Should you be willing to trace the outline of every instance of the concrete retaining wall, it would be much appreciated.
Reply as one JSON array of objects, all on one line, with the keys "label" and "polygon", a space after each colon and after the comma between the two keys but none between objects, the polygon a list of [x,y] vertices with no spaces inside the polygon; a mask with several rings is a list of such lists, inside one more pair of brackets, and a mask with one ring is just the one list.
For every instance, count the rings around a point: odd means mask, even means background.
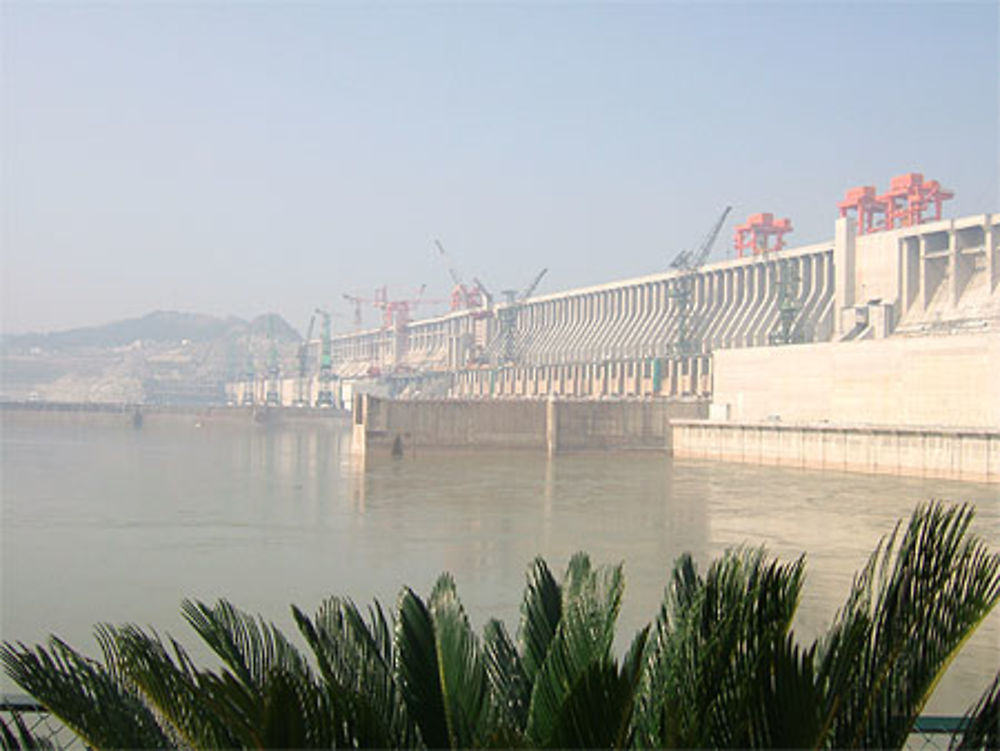
[{"label": "concrete retaining wall", "polygon": [[840,424],[869,423],[887,425],[968,427],[1000,430],[1000,334],[953,335],[892,338],[881,340],[719,351],[714,354],[714,404],[727,405],[730,418],[751,423],[776,415],[785,423],[801,423],[827,420]]},{"label": "concrete retaining wall", "polygon": [[1000,483],[1000,430],[963,430],[926,428],[829,425],[799,425],[677,420],[672,423],[674,456],[842,471],[932,477],[978,482]]},{"label": "concrete retaining wall", "polygon": [[403,452],[432,448],[455,449],[477,448],[549,451],[626,450],[648,449],[670,451],[670,421],[674,418],[696,418],[708,415],[705,401],[627,400],[599,402],[587,400],[388,400],[365,394],[356,396],[354,411],[354,445],[357,452]]}]

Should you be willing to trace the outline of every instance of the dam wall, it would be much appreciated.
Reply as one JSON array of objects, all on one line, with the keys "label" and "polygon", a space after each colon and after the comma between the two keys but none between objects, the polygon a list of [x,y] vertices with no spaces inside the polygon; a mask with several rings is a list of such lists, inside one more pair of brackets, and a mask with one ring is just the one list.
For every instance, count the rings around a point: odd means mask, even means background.
[{"label": "dam wall", "polygon": [[[332,344],[334,367],[340,379],[360,379],[395,373],[439,373],[451,379],[450,397],[555,397],[575,398],[711,396],[719,379],[739,378],[739,372],[729,372],[732,351],[762,349],[761,359],[790,347],[829,343],[859,343],[945,334],[976,334],[1000,331],[1000,214],[983,214],[858,235],[852,218],[837,219],[830,242],[766,252],[709,264],[691,273],[689,304],[683,306],[677,293],[679,272],[670,271],[438,316],[334,337]],[[676,346],[683,327],[688,341],[682,351]]]},{"label": "dam wall", "polygon": [[584,400],[390,400],[359,393],[355,398],[353,414],[354,448],[357,453],[395,454],[403,456],[424,450],[445,449],[477,449],[546,451],[645,450],[669,451],[671,438],[670,424],[673,419],[706,417],[709,411],[705,401],[631,400],[602,401]]},{"label": "dam wall", "polygon": [[1000,429],[962,430],[943,428],[921,428],[811,424],[724,422],[712,420],[685,421],[679,420],[673,423],[673,456],[824,470],[939,478],[984,483],[1000,483]]},{"label": "dam wall", "polygon": [[969,428],[1000,428],[1000,331],[984,334],[953,334],[769,348],[721,351],[714,354],[714,405],[733,420],[744,422],[779,419],[783,422],[822,422],[916,426],[947,426]]}]

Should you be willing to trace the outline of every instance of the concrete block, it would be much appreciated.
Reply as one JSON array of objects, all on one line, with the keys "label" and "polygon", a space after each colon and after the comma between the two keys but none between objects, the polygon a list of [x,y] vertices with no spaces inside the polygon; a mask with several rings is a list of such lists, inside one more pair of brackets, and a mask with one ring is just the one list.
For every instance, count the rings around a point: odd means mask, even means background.
[{"label": "concrete block", "polygon": [[824,465],[824,434],[821,430],[805,429],[802,434],[801,452],[802,466],[812,468],[822,468]]},{"label": "concrete block", "polygon": [[871,462],[873,471],[882,474],[899,474],[900,468],[899,456],[898,435],[895,431],[877,429],[871,433]]},{"label": "concrete block", "polygon": [[977,482],[987,482],[989,477],[989,437],[985,434],[960,434],[956,436],[958,443],[959,479]]},{"label": "concrete block", "polygon": [[873,470],[871,439],[873,434],[867,431],[863,432],[845,431],[845,450],[844,465],[846,470],[850,471],[869,472]]},{"label": "concrete block", "polygon": [[839,430],[830,430],[824,432],[823,438],[824,468],[842,470],[846,468],[846,432]]}]

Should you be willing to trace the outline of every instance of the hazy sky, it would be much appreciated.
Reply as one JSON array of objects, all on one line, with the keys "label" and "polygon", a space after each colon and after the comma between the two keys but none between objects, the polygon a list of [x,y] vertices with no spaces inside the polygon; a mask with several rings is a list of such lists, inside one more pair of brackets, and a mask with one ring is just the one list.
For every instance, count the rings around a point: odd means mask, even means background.
[{"label": "hazy sky", "polygon": [[837,202],[848,187],[868,183],[884,189],[893,174],[919,170],[957,192],[948,216],[1000,210],[998,191],[998,4],[598,3],[22,3],[2,0],[2,321],[5,332],[67,328],[169,309],[245,316],[276,310],[301,330],[317,304],[337,310],[339,331],[351,327],[344,291],[367,295],[384,283],[393,296],[409,297],[425,282],[428,297],[445,298],[451,283],[431,241],[440,237],[465,277],[479,276],[492,290],[524,286],[543,265],[550,268],[542,292],[662,271],[678,250],[697,244],[727,203],[735,208],[712,257],[731,255],[732,225],[762,210],[792,218],[794,246],[832,238]]}]

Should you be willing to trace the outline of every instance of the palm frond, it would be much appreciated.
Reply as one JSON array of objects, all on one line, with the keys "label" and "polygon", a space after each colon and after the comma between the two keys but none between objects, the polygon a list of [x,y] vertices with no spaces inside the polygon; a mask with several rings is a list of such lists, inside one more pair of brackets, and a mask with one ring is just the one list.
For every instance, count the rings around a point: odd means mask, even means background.
[{"label": "palm frond", "polygon": [[534,683],[536,675],[545,659],[562,614],[562,591],[544,560],[539,557],[533,561],[528,573],[526,585],[521,604],[521,617],[517,637],[520,648],[520,661],[529,687]]},{"label": "palm frond", "polygon": [[148,633],[132,624],[116,628],[103,627],[103,642],[114,647],[105,647],[106,660],[112,664],[136,686],[149,706],[154,708],[179,744],[196,747],[234,747],[239,745],[239,736],[220,708],[215,697],[217,680],[204,671],[198,670],[184,648],[175,640],[169,637],[166,641],[155,632]]},{"label": "palm frond", "polygon": [[29,727],[20,713],[14,713],[9,722],[0,716],[0,751],[53,751],[56,746],[48,739],[37,736]]},{"label": "palm frond", "polygon": [[508,745],[512,744],[511,738],[523,735],[527,721],[531,687],[524,670],[522,661],[503,623],[495,619],[490,619],[484,630],[484,644],[483,649],[488,681],[492,692],[496,722],[505,729],[505,736],[508,740]]},{"label": "palm frond", "polygon": [[978,749],[1000,749],[1000,670],[997,675],[965,717],[962,735],[954,737],[951,748],[963,751],[972,751]]},{"label": "palm frond", "polygon": [[394,646],[396,657],[396,677],[409,714],[418,726],[422,740],[429,748],[444,748],[450,746],[450,740],[439,676],[435,634],[432,616],[423,601],[410,588],[405,588],[401,594],[398,602]]},{"label": "palm frond", "polygon": [[293,673],[309,671],[308,664],[299,651],[291,644],[280,630],[260,617],[256,618],[239,610],[225,600],[219,600],[214,607],[197,601],[183,600],[181,608],[184,617],[207,645],[220,657],[236,679],[249,690],[256,691],[262,687],[267,676],[272,669],[277,668]]},{"label": "palm frond", "polygon": [[955,654],[1000,599],[1000,555],[989,553],[981,540],[967,533],[975,511],[970,505],[947,508],[936,502],[918,507],[903,530],[899,526],[879,547],[856,579],[846,604],[839,614],[825,644],[817,674],[825,696],[832,743],[837,746],[896,747],[904,742],[916,719]]},{"label": "palm frond", "polygon": [[362,737],[379,746],[413,746],[416,740],[416,730],[409,718],[394,675],[391,633],[380,605],[376,602],[371,609],[368,623],[364,620],[354,603],[347,599],[331,598],[322,604],[313,620],[293,605],[292,612],[300,631],[316,658],[321,676],[334,694],[349,698],[340,710],[343,719],[360,744]]},{"label": "palm frond", "polygon": [[781,743],[784,737],[800,737],[804,733],[774,726],[766,721],[782,698],[793,690],[808,690],[812,683],[805,671],[807,664],[785,644],[796,608],[804,571],[803,559],[784,565],[768,560],[763,549],[729,551],[711,566],[702,579],[689,555],[678,560],[647,650],[645,674],[640,691],[635,724],[638,744],[666,747],[735,746]]},{"label": "palm frond", "polygon": [[452,747],[464,748],[481,745],[492,732],[490,725],[489,687],[481,649],[457,594],[453,577],[444,573],[438,580],[430,596],[429,607],[434,625],[436,650],[443,705]]},{"label": "palm frond", "polygon": [[593,570],[588,557],[578,553],[571,559],[562,587],[562,614],[554,637],[533,685],[526,734],[529,740],[538,745],[550,745],[562,733],[560,724],[567,717],[559,713],[577,685],[587,683],[592,688],[607,686],[613,663],[611,652],[615,623],[619,612],[624,584],[621,565]]},{"label": "palm frond", "polygon": [[89,745],[95,748],[164,748],[170,745],[170,739],[162,732],[152,712],[136,695],[101,664],[79,653],[57,637],[50,637],[48,648],[39,646],[32,650],[21,643],[15,645],[5,644],[0,649],[0,659],[7,674]]}]

